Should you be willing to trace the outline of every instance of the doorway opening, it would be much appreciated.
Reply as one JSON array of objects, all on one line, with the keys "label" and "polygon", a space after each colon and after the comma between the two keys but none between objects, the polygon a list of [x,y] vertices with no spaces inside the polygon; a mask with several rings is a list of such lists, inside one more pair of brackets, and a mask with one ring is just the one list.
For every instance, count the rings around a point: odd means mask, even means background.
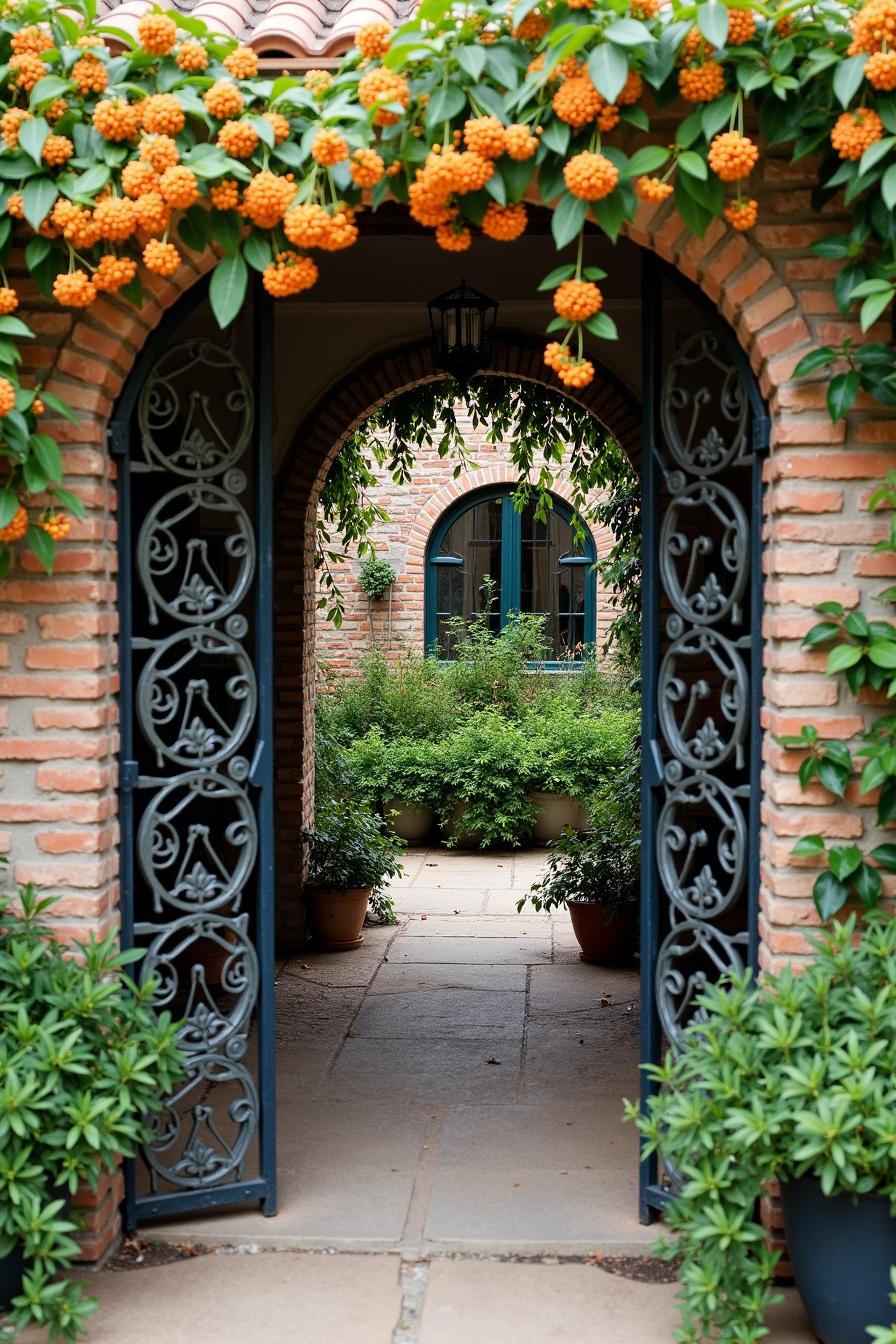
[{"label": "doorway opening", "polygon": [[[329,994],[303,997],[300,1018],[274,1011],[278,986],[297,976],[273,953],[274,912],[297,915],[302,884],[301,833],[313,820],[315,586],[313,570],[315,511],[320,489],[344,438],[378,403],[435,374],[421,338],[422,297],[440,286],[424,239],[392,234],[383,226],[311,304],[287,304],[273,315],[261,298],[225,338],[213,331],[202,299],[148,352],[122,402],[114,436],[122,462],[123,912],[126,936],[150,949],[144,965],[161,973],[160,1003],[186,1014],[190,1075],[130,1174],[130,1221],[228,1209],[193,1225],[193,1234],[235,1238],[260,1239],[255,1217],[231,1211],[244,1200],[275,1210],[277,1177],[294,1183],[300,1207],[356,1209],[348,1192],[307,1182],[324,1169],[307,1117],[318,1071],[334,1105],[321,1122],[332,1140],[349,1114],[339,1070],[356,1079],[373,1071],[366,1117],[353,1131],[374,1167],[351,1166],[365,1208],[419,1209],[428,1175],[378,1184],[361,1172],[391,1176],[389,1135],[432,1153],[425,1126],[408,1139],[409,1104],[393,1083],[391,1098],[376,1100],[387,1045],[403,1067],[412,1056],[404,1036],[378,1036],[404,991],[393,986],[366,994],[343,1029],[362,953],[333,964]],[[407,909],[411,924],[396,939],[464,938],[431,931],[438,919],[509,919],[524,958],[487,964],[526,968],[523,988],[456,985],[457,970],[431,992],[475,996],[518,1026],[509,1066],[494,1046],[482,1064],[481,1088],[539,1112],[537,1150],[558,1159],[569,1150],[557,1126],[565,1105],[581,1104],[584,1128],[626,1184],[615,1189],[633,1239],[668,1197],[662,1172],[641,1164],[629,1131],[594,1129],[599,1079],[637,1087],[637,1065],[675,1041],[701,983],[750,958],[757,928],[760,455],[766,421],[751,377],[731,337],[696,297],[648,257],[643,275],[636,248],[621,246],[610,268],[623,326],[614,368],[594,391],[608,406],[593,412],[622,440],[608,409],[622,382],[643,408],[643,451],[631,444],[643,491],[642,854],[640,995],[591,979],[583,1019],[572,994],[555,1023],[533,950],[545,936],[488,906],[498,883],[497,854],[489,873],[479,908],[471,914]],[[458,1218],[468,1232],[486,1168],[505,1184],[515,1141],[502,1129],[500,1103],[482,1118],[475,1095],[458,1100],[450,1134],[436,1145],[447,1203],[466,1180],[472,1203]],[[494,261],[492,249],[469,261],[470,280],[478,266],[509,317],[504,374],[532,379],[538,360],[511,333],[543,325],[524,279]],[[549,961],[557,983],[582,964],[551,925]],[[450,1076],[433,1042],[450,1036],[418,1039],[418,1078]],[[400,887],[407,893],[440,891],[425,850]],[[578,1021],[624,1021],[625,1042],[574,1034]],[[552,1232],[539,1203],[544,1243],[579,1246],[571,1215]],[[524,866],[513,858],[498,903],[514,906]],[[582,1162],[583,1206],[596,1207],[598,1165]],[[539,1038],[547,1053],[528,1101],[525,1068]],[[527,269],[547,267],[553,244],[535,232]],[[368,978],[385,986],[406,963],[391,957]],[[544,1179],[559,1210],[565,1204],[559,1164]],[[327,1058],[327,1024],[339,1022],[339,1058]],[[563,1077],[585,1079],[576,1103],[563,1097]],[[462,1023],[465,997],[434,1016]],[[527,1016],[532,992],[548,1016],[543,1024]],[[371,1034],[352,1033],[355,1014],[375,1024]],[[641,999],[641,1036],[634,1045],[634,997]],[[393,1124],[377,1124],[376,1106],[392,1106]],[[287,1237],[281,1218],[264,1235]],[[313,1035],[297,1050],[298,1024]],[[589,240],[599,264],[604,242]],[[279,1041],[278,1101],[273,1081]],[[397,278],[386,297],[382,275]]]}]

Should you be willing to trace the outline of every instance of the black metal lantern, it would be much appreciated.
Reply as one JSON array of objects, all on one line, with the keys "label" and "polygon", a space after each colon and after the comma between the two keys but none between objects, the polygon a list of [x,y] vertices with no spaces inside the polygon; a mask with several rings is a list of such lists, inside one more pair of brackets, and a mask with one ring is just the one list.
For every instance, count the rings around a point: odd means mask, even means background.
[{"label": "black metal lantern", "polygon": [[497,302],[486,295],[468,286],[463,280],[460,285],[431,300],[428,305],[434,348],[434,363],[464,386],[474,374],[491,364],[494,347]]}]

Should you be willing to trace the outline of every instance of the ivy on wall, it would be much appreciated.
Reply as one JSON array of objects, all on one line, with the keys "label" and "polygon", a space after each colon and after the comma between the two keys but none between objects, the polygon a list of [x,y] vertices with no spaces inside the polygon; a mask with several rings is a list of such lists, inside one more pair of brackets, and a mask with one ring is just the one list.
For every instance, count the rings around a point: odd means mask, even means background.
[{"label": "ivy on wall", "polygon": [[[251,50],[209,33],[199,21],[171,12],[146,12],[136,38],[96,21],[95,0],[8,0],[0,14],[0,188],[5,215],[0,226],[0,263],[21,236],[28,270],[40,288],[66,308],[87,309],[101,293],[120,293],[139,306],[144,273],[175,276],[184,253],[218,252],[209,298],[221,326],[240,312],[252,268],[275,297],[296,295],[314,285],[322,252],[337,252],[357,241],[363,211],[393,197],[450,252],[466,251],[475,231],[508,243],[525,232],[527,193],[553,205],[552,231],[558,250],[580,240],[576,255],[544,279],[555,309],[544,360],[565,387],[581,388],[595,376],[585,341],[615,338],[615,324],[603,306],[599,271],[583,265],[581,234],[589,219],[615,241],[639,199],[672,200],[687,227],[698,235],[718,216],[740,231],[753,227],[758,208],[748,183],[766,145],[819,156],[818,207],[841,190],[851,211],[851,230],[814,248],[845,263],[834,290],[844,312],[856,310],[865,331],[892,305],[896,272],[896,50],[896,0],[836,3],[651,0],[520,0],[493,5],[424,0],[413,19],[391,34],[385,24],[369,23],[338,70],[268,78]],[[0,295],[0,448],[10,470],[0,490],[0,569],[8,563],[8,545],[24,538],[47,567],[78,503],[59,487],[62,462],[40,415],[62,405],[17,379],[20,346],[31,334],[16,313],[19,297],[3,275]],[[896,365],[891,344],[814,351],[804,370],[832,365],[830,411],[842,416],[862,388],[896,405]],[[679,100],[673,142],[651,143],[651,111]],[[625,128],[644,141],[631,153],[621,145]]]}]

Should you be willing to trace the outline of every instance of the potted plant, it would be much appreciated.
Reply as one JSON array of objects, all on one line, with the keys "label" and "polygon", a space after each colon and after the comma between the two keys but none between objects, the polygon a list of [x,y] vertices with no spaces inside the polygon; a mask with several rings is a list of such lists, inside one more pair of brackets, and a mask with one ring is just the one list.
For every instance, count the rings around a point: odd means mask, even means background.
[{"label": "potted plant", "polygon": [[410,844],[421,844],[431,831],[442,784],[442,754],[438,743],[423,739],[397,739],[387,742],[379,730],[373,730],[351,743],[346,752],[346,767],[360,795],[375,806],[381,807],[390,826],[399,838]]},{"label": "potted plant", "polygon": [[638,876],[638,842],[608,828],[579,832],[568,828],[559,838],[551,842],[546,872],[517,904],[518,912],[529,902],[538,911],[549,913],[562,906],[567,906],[583,962],[610,964],[631,959],[634,952],[638,910],[637,896]]},{"label": "potted plant", "polygon": [[389,591],[397,578],[396,572],[392,565],[381,557],[375,554],[369,556],[364,562],[357,576],[357,581],[360,587],[371,601],[381,600]]},{"label": "potted plant", "polygon": [[439,805],[439,820],[445,831],[448,847],[518,847],[531,832],[535,811],[528,793],[532,769],[532,747],[521,727],[492,709],[476,713],[443,743],[443,790]]},{"label": "potted plant", "polygon": [[607,706],[590,713],[577,709],[567,696],[558,696],[553,704],[540,703],[523,725],[532,733],[534,767],[531,798],[536,811],[532,838],[544,845],[558,838],[566,828],[585,829],[590,822],[586,801],[604,785],[609,773],[618,770],[637,734],[637,712]]},{"label": "potted plant", "polygon": [[34,1323],[70,1344],[83,1330],[83,1322],[97,1304],[63,1276],[79,1249],[71,1234],[77,1230],[69,1202],[81,1183],[96,1188],[102,1174],[149,1137],[146,1117],[160,1109],[183,1071],[176,1026],[168,1013],[156,1014],[151,1006],[158,982],[151,978],[139,988],[123,971],[143,954],[138,950],[119,952],[116,936],[63,947],[54,940],[45,920],[54,903],[28,886],[20,890],[16,910],[8,897],[0,898],[0,1145],[4,1157],[0,1177],[0,1311],[16,1333]]},{"label": "potted plant", "polygon": [[369,906],[373,915],[383,922],[395,922],[394,908],[384,889],[385,881],[400,874],[401,866],[397,859],[404,845],[397,837],[384,831],[381,819],[372,809],[356,799],[333,798],[320,805],[314,829],[302,833],[306,844],[307,870],[305,896],[313,933],[318,944],[326,951],[343,951],[357,948],[363,941],[362,928]]},{"label": "potted plant", "polygon": [[789,1259],[813,1329],[823,1344],[867,1344],[869,1326],[884,1326],[892,1317],[888,1299],[890,1268],[896,1261],[896,1221],[892,1213],[896,1190],[896,919],[875,910],[860,929],[854,914],[815,940],[815,960],[799,973],[789,968],[755,985],[748,972],[733,974],[701,992],[680,1053],[649,1070],[660,1089],[637,1120],[647,1152],[657,1151],[682,1184],[668,1216],[678,1235],[672,1253],[681,1256],[682,1339],[759,1340],[777,1262],[756,1212],[758,1201],[772,1180],[780,1183]]}]

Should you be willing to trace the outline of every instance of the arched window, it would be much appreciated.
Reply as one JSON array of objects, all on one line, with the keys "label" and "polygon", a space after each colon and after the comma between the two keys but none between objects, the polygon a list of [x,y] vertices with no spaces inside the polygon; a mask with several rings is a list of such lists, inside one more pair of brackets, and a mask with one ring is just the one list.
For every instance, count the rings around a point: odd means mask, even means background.
[{"label": "arched window", "polygon": [[551,659],[558,662],[578,659],[595,637],[595,547],[589,534],[582,545],[575,537],[570,508],[554,496],[553,507],[543,521],[537,518],[534,503],[517,512],[512,497],[512,486],[478,490],[451,507],[436,524],[428,542],[426,564],[425,641],[427,650],[433,650],[442,658],[452,657],[449,621],[458,616],[468,621],[487,610],[490,590],[495,597],[488,620],[495,633],[505,624],[511,611],[543,613]]}]

